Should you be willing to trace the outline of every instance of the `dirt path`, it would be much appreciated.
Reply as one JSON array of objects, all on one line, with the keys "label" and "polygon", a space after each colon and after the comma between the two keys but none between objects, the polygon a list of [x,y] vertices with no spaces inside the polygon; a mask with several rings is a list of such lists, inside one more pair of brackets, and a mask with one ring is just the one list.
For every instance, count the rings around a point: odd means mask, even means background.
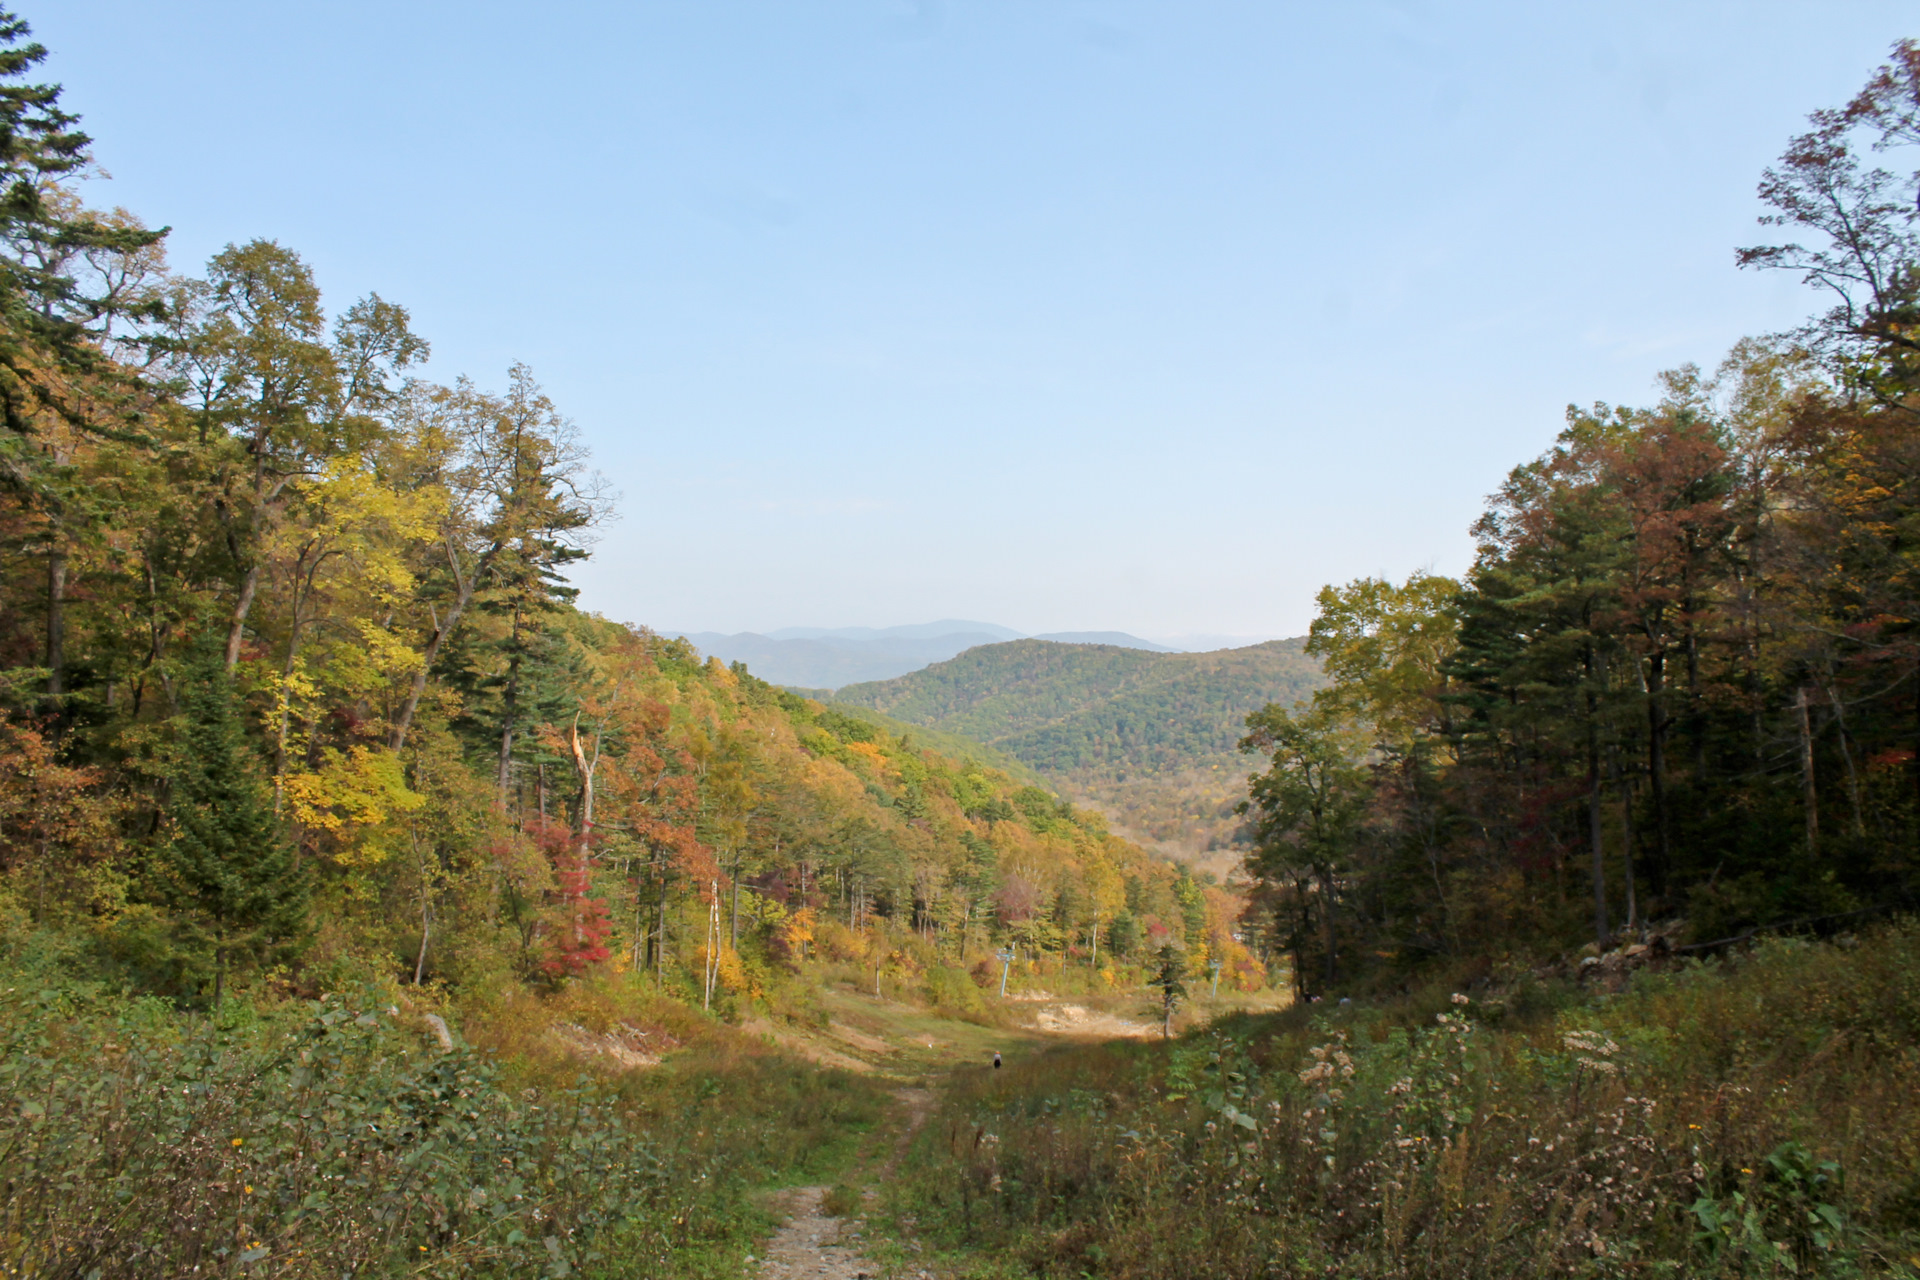
[{"label": "dirt path", "polygon": [[857,1222],[829,1217],[822,1212],[822,1202],[828,1189],[820,1185],[796,1189],[787,1205],[791,1216],[769,1243],[760,1273],[764,1280],[873,1280],[881,1275],[880,1267],[859,1254],[860,1229]]},{"label": "dirt path", "polygon": [[[886,1271],[860,1253],[866,1224],[863,1218],[835,1218],[824,1213],[823,1203],[830,1188],[812,1185],[791,1191],[785,1207],[790,1219],[771,1238],[761,1263],[761,1280],[880,1280],[904,1273]],[[882,1179],[898,1165],[913,1135],[931,1113],[935,1096],[925,1088],[900,1088],[894,1095],[900,1107],[898,1132],[884,1162],[872,1174],[876,1181]],[[930,1277],[927,1271],[911,1270],[903,1274],[912,1277]],[[865,1194],[869,1204],[876,1194],[870,1190]]]}]

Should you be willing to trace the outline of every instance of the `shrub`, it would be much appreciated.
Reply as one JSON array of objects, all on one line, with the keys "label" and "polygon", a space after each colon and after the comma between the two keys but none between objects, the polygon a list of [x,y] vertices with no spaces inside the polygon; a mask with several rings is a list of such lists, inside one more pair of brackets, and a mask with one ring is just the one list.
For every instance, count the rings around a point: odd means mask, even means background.
[{"label": "shrub", "polygon": [[836,1184],[827,1192],[822,1201],[822,1212],[832,1217],[848,1217],[858,1215],[864,1207],[864,1199],[859,1191],[844,1184]]},{"label": "shrub", "polygon": [[891,1204],[950,1241],[973,1241],[1037,1275],[1456,1277],[1818,1275],[1912,1277],[1920,1239],[1914,1212],[1920,1113],[1920,929],[1909,923],[1883,929],[1852,948],[1777,940],[1738,958],[1645,977],[1622,995],[1515,992],[1493,1019],[1464,994],[1419,992],[1393,1003],[1227,1019],[1172,1043],[1066,1050],[961,1080],[923,1137]]},{"label": "shrub", "polygon": [[221,1019],[183,1018],[166,1001],[103,996],[83,986],[19,986],[0,994],[0,1272],[11,1275],[134,1277],[219,1273],[307,1277],[389,1274],[439,1275],[692,1274],[766,1225],[747,1199],[749,1180],[832,1161],[835,1141],[875,1113],[872,1091],[858,1082],[743,1048],[745,1041],[680,1008],[674,1025],[647,1024],[682,1049],[672,1066],[599,1078],[543,1033],[558,1018],[601,1035],[635,1014],[636,996],[583,983],[551,1003],[518,996],[487,1010],[478,1030],[500,1053],[459,1046],[445,1053],[375,994],[260,1010],[232,1001]]},{"label": "shrub", "polygon": [[923,977],[922,994],[928,1005],[952,1016],[987,1020],[991,1015],[980,989],[962,968],[944,965],[936,965],[928,969]]}]

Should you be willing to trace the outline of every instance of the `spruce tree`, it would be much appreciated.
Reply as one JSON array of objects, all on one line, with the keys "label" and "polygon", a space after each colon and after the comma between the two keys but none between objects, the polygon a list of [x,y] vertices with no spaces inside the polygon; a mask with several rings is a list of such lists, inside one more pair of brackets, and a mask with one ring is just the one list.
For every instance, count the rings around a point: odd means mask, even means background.
[{"label": "spruce tree", "polygon": [[180,684],[181,708],[176,720],[175,756],[169,775],[166,840],[161,865],[166,899],[203,948],[211,951],[215,970],[214,1004],[220,1005],[228,966],[257,959],[298,938],[305,926],[310,887],[273,815],[255,754],[246,741],[240,701],[217,638],[209,632],[194,645]]}]

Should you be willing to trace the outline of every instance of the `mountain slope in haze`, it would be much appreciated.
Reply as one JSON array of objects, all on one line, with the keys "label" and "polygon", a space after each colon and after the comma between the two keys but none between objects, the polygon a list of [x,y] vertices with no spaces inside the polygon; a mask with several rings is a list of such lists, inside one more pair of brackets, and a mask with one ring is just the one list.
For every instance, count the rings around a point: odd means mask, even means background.
[{"label": "mountain slope in haze", "polygon": [[1028,639],[974,648],[933,666],[894,679],[841,688],[835,700],[982,742],[1027,764],[1064,793],[1100,808],[1134,834],[1188,859],[1230,847],[1240,822],[1232,812],[1254,763],[1236,750],[1246,715],[1269,702],[1297,703],[1325,683],[1317,663],[1304,654],[1304,637],[1208,653],[1163,653],[1106,645],[1074,645]]},{"label": "mountain slope in haze", "polygon": [[1001,642],[1005,637],[988,632],[976,631],[920,636],[881,633],[865,637],[833,634],[782,638],[757,634],[686,633],[684,637],[703,653],[717,657],[724,663],[744,662],[752,674],[775,685],[812,689],[830,689],[853,683],[889,679],[946,659],[973,647]]},{"label": "mountain slope in haze", "polygon": [[822,640],[886,641],[899,639],[929,640],[951,635],[982,635],[990,637],[992,641],[1007,641],[1024,638],[1024,633],[995,624],[968,620],[946,619],[928,623],[901,625],[883,628],[859,627],[826,628],[812,627],[786,627],[766,633],[773,640],[807,639]]},{"label": "mountain slope in haze", "polygon": [[[994,624],[951,619],[930,623],[881,628],[783,628],[768,634],[691,632],[681,633],[692,645],[728,664],[743,661],[755,676],[774,684],[813,692],[897,677],[953,657],[972,647],[1022,639],[1022,633]],[[1165,652],[1166,647],[1120,632],[1073,632],[1043,636],[1038,639],[1114,645]]]},{"label": "mountain slope in haze", "polygon": [[1180,650],[1122,632],[1108,631],[1070,632],[1040,634],[1030,638],[1070,644],[1104,645],[1160,652],[1179,652]]}]

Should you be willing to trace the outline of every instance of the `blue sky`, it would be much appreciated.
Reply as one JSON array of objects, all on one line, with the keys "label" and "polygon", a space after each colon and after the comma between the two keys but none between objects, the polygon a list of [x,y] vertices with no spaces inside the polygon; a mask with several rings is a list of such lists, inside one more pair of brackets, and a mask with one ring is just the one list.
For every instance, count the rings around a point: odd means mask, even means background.
[{"label": "blue sky", "polygon": [[624,502],[580,580],[586,604],[621,620],[709,631],[982,618],[1020,629],[1298,634],[1323,582],[1466,567],[1468,525],[1505,470],[1548,444],[1568,402],[1647,400],[1658,369],[1716,359],[1740,335],[1788,327],[1815,305],[1794,280],[1735,271],[1733,248],[1758,241],[1754,182],[1812,108],[1841,103],[1919,19],[1899,3],[1378,4],[981,2],[367,3],[21,2],[112,178],[88,194],[170,226],[175,267],[193,270],[225,242],[271,236],[307,255],[336,309],[371,289],[407,305],[436,350],[430,374],[502,386],[509,363],[525,360],[579,427]]}]

